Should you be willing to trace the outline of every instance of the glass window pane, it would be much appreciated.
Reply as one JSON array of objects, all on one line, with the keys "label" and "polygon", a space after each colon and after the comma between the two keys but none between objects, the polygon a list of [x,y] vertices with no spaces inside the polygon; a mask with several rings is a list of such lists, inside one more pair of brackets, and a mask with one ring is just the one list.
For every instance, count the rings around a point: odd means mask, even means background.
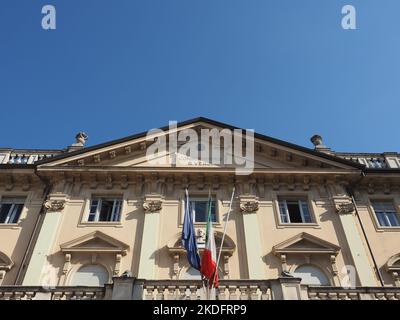
[{"label": "glass window pane", "polygon": [[389,221],[390,221],[390,225],[393,227],[399,226],[399,221],[398,216],[397,214],[393,212],[390,212],[386,214]]},{"label": "glass window pane", "polygon": [[386,221],[384,213],[380,212],[376,212],[376,213],[380,226],[388,226],[387,219]]},{"label": "glass window pane", "polygon": [[99,202],[100,201],[96,199],[91,201],[90,212],[88,217],[88,221],[90,222],[95,221],[97,209]]},{"label": "glass window pane", "polygon": [[288,218],[285,206],[285,201],[279,201],[279,206],[281,222],[284,223],[289,223]]},{"label": "glass window pane", "polygon": [[15,204],[13,209],[11,213],[10,212],[10,217],[8,223],[17,223],[18,221],[23,208],[23,204]]},{"label": "glass window pane", "polygon": [[12,204],[2,204],[0,208],[0,223],[5,223],[9,212],[11,208]]},{"label": "glass window pane", "polygon": [[90,213],[96,213],[97,208],[99,201],[100,200],[92,200],[90,209]]},{"label": "glass window pane", "polygon": [[371,201],[372,205],[380,226],[389,227],[393,227],[400,226],[400,223],[398,214],[396,210],[392,201]]},{"label": "glass window pane", "polygon": [[300,201],[303,215],[304,219],[303,223],[311,223],[312,221],[311,216],[307,202],[302,200]]},{"label": "glass window pane", "polygon": [[[208,214],[208,200],[193,200],[191,202],[195,212],[195,222],[207,222]],[[211,202],[211,219],[214,223],[215,222],[217,221],[216,217],[216,213],[215,202],[213,199]]]},{"label": "glass window pane", "polygon": [[112,221],[119,221],[120,219],[120,213],[122,201],[120,200],[115,200],[114,203],[113,213],[112,217]]}]

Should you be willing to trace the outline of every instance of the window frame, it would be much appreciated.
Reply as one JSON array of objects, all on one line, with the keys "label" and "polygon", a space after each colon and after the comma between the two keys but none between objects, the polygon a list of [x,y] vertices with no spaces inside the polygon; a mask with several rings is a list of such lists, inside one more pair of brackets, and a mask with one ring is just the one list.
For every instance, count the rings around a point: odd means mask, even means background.
[{"label": "window frame", "polygon": [[[310,204],[308,203],[308,199],[305,199],[301,197],[296,198],[292,197],[278,197],[277,201],[278,201],[280,223],[283,224],[300,224],[302,225],[315,224],[315,222],[313,216],[311,212]],[[302,220],[302,222],[291,222],[290,219],[290,215],[287,203],[290,202],[294,202],[296,201],[299,208],[300,216]],[[303,204],[306,204],[308,208],[308,214],[310,217],[310,222],[305,222],[305,215],[303,211]],[[287,222],[282,221],[281,203],[283,203],[286,216]]]},{"label": "window frame", "polygon": [[[88,212],[85,221],[82,221],[86,224],[119,224],[121,223],[123,204],[123,197],[115,195],[107,195],[103,196],[99,195],[97,196],[92,196],[88,201]],[[111,219],[103,221],[98,219],[100,218],[102,204],[104,200],[113,201],[113,205],[111,215]],[[98,201],[95,212],[92,212],[93,205],[93,201]],[[119,219],[115,220],[115,215],[117,215]],[[94,216],[93,220],[89,220],[91,216]],[[119,208],[119,212],[116,212],[116,208]]]},{"label": "window frame", "polygon": [[[7,196],[2,196],[0,199],[0,211],[3,204],[11,204],[11,206],[8,211],[7,214],[6,218],[4,222],[0,222],[0,225],[3,226],[18,225],[19,222],[22,216],[23,211],[25,207],[26,200],[26,196],[9,196],[5,195]],[[20,210],[17,218],[15,222],[8,222],[12,219],[11,218],[15,219],[16,213],[15,209],[18,204],[20,206]],[[9,202],[5,202],[5,199],[10,199]]]},{"label": "window frame", "polygon": [[[277,193],[279,192],[273,194],[272,198],[273,198],[272,203],[276,224],[277,229],[288,228],[306,228],[321,229],[321,226],[319,224],[316,213],[316,206],[315,202],[312,197],[312,194],[306,193]],[[282,200],[293,201],[293,200],[297,201],[302,200],[307,204],[311,221],[312,222],[293,222],[287,223],[289,222],[283,222],[281,217],[280,202]]]},{"label": "window frame", "polygon": [[[400,217],[399,206],[397,202],[396,202],[394,198],[370,198],[369,201],[369,208],[372,213],[376,226],[377,229],[381,231],[385,230],[388,231],[396,231],[400,230]],[[378,214],[376,210],[375,211],[374,203],[389,203],[393,206],[394,212],[396,215],[397,221],[399,225],[395,226],[389,225],[382,225],[378,216]],[[391,223],[387,216],[385,211],[384,217],[386,222]]]},{"label": "window frame", "polygon": [[[202,201],[203,203],[204,201],[207,202],[208,200],[208,195],[206,196],[196,196],[190,197],[189,195],[189,199],[190,203],[198,201],[198,202]],[[212,221],[213,224],[215,224],[219,223],[219,219],[217,211],[217,200],[215,196],[211,195],[211,201],[215,202],[214,203],[215,213],[215,220],[217,221]],[[196,221],[196,212],[194,207],[193,210],[193,223],[196,224],[207,224],[207,220],[205,221]]]},{"label": "window frame", "polygon": [[[221,199],[220,201],[216,193],[212,194],[211,195],[212,199],[215,203],[215,211],[216,221],[212,222],[214,227],[219,228],[221,227],[221,224],[219,212],[219,208],[221,204]],[[180,216],[178,224],[179,227],[183,227],[184,218],[185,212],[185,197],[182,195],[180,202],[179,208]],[[201,200],[203,201],[208,199],[208,193],[206,194],[196,193],[192,195],[189,194],[189,200],[192,201]],[[194,218],[193,224],[199,227],[207,225],[207,221],[203,222],[196,222]]]}]

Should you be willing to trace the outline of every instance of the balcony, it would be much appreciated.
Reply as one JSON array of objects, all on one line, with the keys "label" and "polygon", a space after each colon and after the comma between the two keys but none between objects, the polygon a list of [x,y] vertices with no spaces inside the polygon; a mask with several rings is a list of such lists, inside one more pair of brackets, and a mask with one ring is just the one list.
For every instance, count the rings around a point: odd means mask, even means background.
[{"label": "balcony", "polygon": [[29,286],[0,286],[0,300],[102,300],[104,297],[104,292],[105,292],[103,287],[59,287],[48,289],[43,287]]},{"label": "balcony", "polygon": [[[149,280],[115,277],[113,282],[102,287],[69,286],[52,288],[45,288],[38,286],[0,286],[0,300],[206,300],[207,296],[201,282],[197,280]],[[218,300],[284,300],[400,300],[400,287],[360,287],[352,289],[347,289],[339,287],[321,287],[300,285],[300,278],[279,278],[271,280],[221,280],[218,288],[213,299]]]},{"label": "balcony", "polygon": [[309,286],[307,291],[308,293],[308,298],[311,300],[400,300],[400,287],[363,287],[351,289],[347,289],[339,287],[313,287]]},{"label": "balcony", "polygon": [[[163,281],[156,280],[152,281],[145,281],[143,284],[143,300],[203,300],[207,299],[206,292],[203,287],[201,282],[194,280],[167,280]],[[272,300],[270,282],[268,281],[248,280],[221,280],[219,287],[216,291],[216,300]]]},{"label": "balcony", "polygon": [[0,164],[32,164],[38,161],[49,158],[53,157],[59,154],[63,151],[51,150],[26,150],[20,149],[22,150],[10,149],[0,149]]}]

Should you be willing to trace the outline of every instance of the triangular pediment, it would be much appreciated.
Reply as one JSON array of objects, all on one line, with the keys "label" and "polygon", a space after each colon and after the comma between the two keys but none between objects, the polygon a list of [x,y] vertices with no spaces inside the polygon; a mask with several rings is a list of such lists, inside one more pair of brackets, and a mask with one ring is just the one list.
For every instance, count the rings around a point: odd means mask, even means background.
[{"label": "triangular pediment", "polygon": [[276,254],[300,253],[303,254],[319,254],[323,253],[336,255],[339,251],[340,247],[327,241],[314,236],[307,233],[303,232],[274,246],[272,251]]},{"label": "triangular pediment", "polygon": [[61,245],[61,251],[66,252],[90,252],[92,253],[97,252],[101,253],[112,252],[125,254],[129,248],[129,246],[122,242],[99,231],[96,231],[91,233],[70,241],[65,243]]},{"label": "triangular pediment", "polygon": [[[232,165],[224,159],[222,155],[226,154],[230,157],[236,152],[233,135],[234,129],[239,129],[228,125],[203,118],[199,118],[194,120],[181,123],[174,129],[167,127],[162,128],[150,135],[146,132],[136,135],[61,155],[38,163],[39,168],[44,167],[71,167],[132,168],[155,167],[180,168],[184,167],[209,169],[216,168],[232,168],[237,167],[235,157]],[[258,134],[254,134],[254,157],[252,161],[254,169],[306,169],[310,168],[327,170],[332,169],[353,169],[359,167],[355,163],[303,147]],[[232,133],[231,146],[224,145],[224,139],[220,139],[220,160],[218,164],[210,158],[204,159],[199,155],[195,157],[188,156],[181,147],[187,142],[177,141],[177,149],[171,148],[172,133],[179,135],[189,129],[198,133],[197,137],[201,137],[201,129],[216,130],[222,135],[223,130]],[[157,154],[151,161],[148,156],[150,148],[155,147],[158,142],[165,140],[166,148]],[[199,154],[204,147],[200,138],[196,144],[199,148]],[[246,148],[242,143],[240,154],[246,155]],[[244,157],[237,157],[238,162]],[[243,130],[243,141],[245,141],[245,135]]]}]

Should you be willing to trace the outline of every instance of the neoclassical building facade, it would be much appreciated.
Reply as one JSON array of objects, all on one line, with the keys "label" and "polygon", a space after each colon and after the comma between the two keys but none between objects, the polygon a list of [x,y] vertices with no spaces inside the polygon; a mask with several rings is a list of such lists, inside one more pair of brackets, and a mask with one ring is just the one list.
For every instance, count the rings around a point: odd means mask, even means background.
[{"label": "neoclassical building facade", "polygon": [[[321,136],[312,136],[313,149],[254,133],[254,168],[249,175],[238,175],[232,165],[214,165],[198,159],[190,159],[173,165],[149,163],[146,151],[160,137],[142,133],[94,146],[85,146],[87,135],[81,133],[76,136],[76,143],[62,150],[34,150],[0,149],[0,298],[37,298],[66,299],[70,297],[153,299],[182,298],[197,299],[202,297],[200,275],[190,267],[180,241],[183,223],[185,189],[189,192],[194,211],[194,222],[200,255],[203,249],[206,220],[205,206],[210,192],[213,204],[212,211],[217,247],[222,248],[218,271],[221,280],[218,299],[357,299],[368,298],[400,299],[400,153],[369,154],[336,152],[323,145]],[[177,124],[176,133],[189,129],[199,132],[203,129],[234,130],[232,126],[205,118],[198,118]],[[230,216],[226,221],[233,187],[235,191]],[[162,130],[169,136],[170,126]],[[165,152],[162,157],[177,156]],[[226,236],[221,241],[226,222]]]}]

